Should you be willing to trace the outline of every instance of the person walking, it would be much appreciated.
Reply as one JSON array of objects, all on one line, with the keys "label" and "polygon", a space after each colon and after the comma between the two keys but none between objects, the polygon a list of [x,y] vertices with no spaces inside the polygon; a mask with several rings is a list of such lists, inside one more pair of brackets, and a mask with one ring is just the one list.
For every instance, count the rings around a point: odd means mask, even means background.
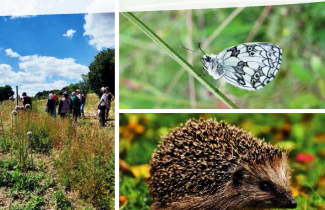
[{"label": "person walking", "polygon": [[51,94],[49,94],[49,98],[48,98],[46,106],[47,106],[47,111],[52,117],[54,114],[54,110],[55,100],[53,99],[53,95]]},{"label": "person walking", "polygon": [[102,127],[106,126],[105,125],[105,118],[106,102],[107,98],[106,95],[106,91],[105,87],[102,87],[100,90],[100,91],[102,94],[101,98],[97,106],[100,111],[99,112],[99,122]]},{"label": "person walking", "polygon": [[87,96],[84,91],[81,91],[81,105],[80,109],[81,113],[81,116],[84,117],[84,107],[86,102],[86,98]]},{"label": "person walking", "polygon": [[58,98],[56,94],[52,91],[50,91],[50,94],[52,94],[52,97],[55,101],[53,113],[53,117],[56,118],[57,112],[56,114],[56,110],[58,103]]},{"label": "person walking", "polygon": [[109,87],[107,87],[105,88],[107,100],[106,101],[106,107],[105,120],[108,120],[110,108],[111,108],[111,103],[114,99],[115,98],[113,94],[108,90],[110,90]]},{"label": "person walking", "polygon": [[77,122],[77,119],[80,115],[80,110],[81,102],[79,98],[78,97],[75,92],[72,92],[71,94],[72,98],[73,110],[73,116],[74,122]]},{"label": "person walking", "polygon": [[80,110],[78,118],[79,117],[80,119],[81,115],[81,102],[82,104],[81,98],[81,94],[80,89],[78,89],[74,92],[76,92],[76,96],[79,98],[80,102]]},{"label": "person walking", "polygon": [[61,118],[65,118],[66,116],[72,112],[72,102],[70,98],[69,98],[67,93],[64,93],[63,96],[64,98],[60,100],[58,111],[58,112],[61,117]]},{"label": "person walking", "polygon": [[24,106],[24,108],[26,104],[30,104],[31,106],[31,111],[32,109],[32,99],[25,93],[27,92],[23,92],[22,95],[22,102]]}]

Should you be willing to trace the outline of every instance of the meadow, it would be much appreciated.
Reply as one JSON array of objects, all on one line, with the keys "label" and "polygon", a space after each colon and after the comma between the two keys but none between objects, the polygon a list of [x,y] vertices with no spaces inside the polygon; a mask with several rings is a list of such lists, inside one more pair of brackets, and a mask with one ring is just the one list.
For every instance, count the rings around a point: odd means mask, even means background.
[{"label": "meadow", "polygon": [[289,161],[292,172],[291,189],[294,197],[298,204],[297,210],[319,210],[324,209],[325,205],[325,135],[324,128],[325,114],[249,114],[245,113],[237,114],[231,114],[227,113],[219,114],[189,114],[120,114],[120,127],[119,133],[120,137],[119,150],[120,155],[119,166],[120,170],[119,181],[120,194],[119,196],[120,210],[149,210],[152,203],[152,199],[148,190],[149,165],[148,164],[152,154],[163,137],[169,134],[172,128],[179,126],[192,118],[198,119],[200,118],[221,120],[241,127],[250,132],[255,136],[280,147],[290,150],[289,157]]},{"label": "meadow", "polygon": [[34,100],[32,110],[14,111],[15,101],[4,101],[0,106],[0,209],[16,210],[21,209],[27,210],[50,209],[114,209],[115,203],[115,157],[114,153],[115,131],[115,110],[113,102],[106,128],[101,128],[96,118],[98,98],[96,94],[89,94],[86,102],[85,111],[86,118],[74,123],[71,116],[62,120],[59,116],[55,119],[45,112],[46,100]]},{"label": "meadow", "polygon": [[[197,75],[205,80],[213,87],[217,87],[217,82],[207,74],[202,76],[202,64],[199,59],[204,56],[198,49],[198,43],[202,43],[203,51],[207,54],[216,54],[229,47],[243,43],[252,42],[269,42],[279,45],[283,51],[282,64],[275,78],[262,89],[255,91],[242,90],[221,80],[218,89],[222,93],[238,107],[251,109],[260,108],[325,108],[325,76],[324,69],[325,43],[324,39],[325,33],[324,25],[325,21],[324,2],[319,3],[258,7],[191,10],[144,12],[135,12],[134,15],[140,20],[136,23],[128,20],[125,13],[120,13],[120,44],[120,63],[119,67],[120,79],[120,109],[139,108],[230,108],[196,79],[166,50],[160,48],[163,44],[153,41],[135,25],[142,23],[146,25],[145,31],[150,30],[163,40],[174,52],[189,63]],[[197,52],[188,51],[179,46],[184,46]]]}]

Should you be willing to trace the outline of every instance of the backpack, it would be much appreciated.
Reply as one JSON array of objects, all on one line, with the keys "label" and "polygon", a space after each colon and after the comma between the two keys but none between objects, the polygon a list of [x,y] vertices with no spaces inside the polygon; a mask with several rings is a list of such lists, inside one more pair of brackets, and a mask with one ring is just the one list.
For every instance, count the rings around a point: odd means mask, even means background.
[{"label": "backpack", "polygon": [[75,108],[76,107],[80,107],[81,105],[81,99],[80,101],[79,97],[75,96],[74,103]]}]

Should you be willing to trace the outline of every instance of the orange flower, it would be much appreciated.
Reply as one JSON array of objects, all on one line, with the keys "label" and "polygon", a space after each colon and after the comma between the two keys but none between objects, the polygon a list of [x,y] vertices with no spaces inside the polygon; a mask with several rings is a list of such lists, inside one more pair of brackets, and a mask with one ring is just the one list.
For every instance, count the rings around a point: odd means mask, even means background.
[{"label": "orange flower", "polygon": [[125,196],[121,195],[119,197],[119,202],[124,203],[128,200],[127,199]]}]

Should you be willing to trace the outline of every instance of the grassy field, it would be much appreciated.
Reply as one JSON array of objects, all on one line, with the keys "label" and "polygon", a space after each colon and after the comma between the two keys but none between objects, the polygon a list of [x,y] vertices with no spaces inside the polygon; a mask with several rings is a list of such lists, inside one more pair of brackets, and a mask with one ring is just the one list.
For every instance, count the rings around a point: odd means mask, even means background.
[{"label": "grassy field", "polygon": [[5,101],[0,105],[0,209],[29,209],[114,209],[115,203],[114,197],[115,193],[114,145],[115,139],[115,111],[113,102],[107,127],[101,128],[96,118],[98,98],[95,94],[90,94],[87,99],[85,108],[86,112],[86,118],[74,123],[71,117],[64,119],[58,117],[54,119],[45,112],[44,108],[46,101],[33,101],[33,109],[24,111],[13,112],[15,102]]},{"label": "grassy field", "polygon": [[[247,42],[269,42],[279,45],[283,51],[283,57],[281,67],[274,80],[264,88],[257,91],[243,90],[221,81],[218,89],[241,108],[325,108],[325,75],[324,71],[325,65],[324,59],[325,55],[325,30],[322,26],[325,22],[324,2],[316,3],[261,7],[168,11],[142,12],[133,13],[175,51],[186,60],[201,74],[202,70],[200,59],[204,54],[187,51],[179,46],[184,46],[190,49],[198,50],[198,43],[202,43],[205,53],[210,54],[217,54],[228,47]],[[174,60],[161,48],[120,13],[120,63],[119,67],[120,77],[120,108],[228,108],[224,104],[209,92],[202,84],[195,80]],[[206,73],[205,78],[216,87],[217,82]]]},{"label": "grassy field", "polygon": [[250,132],[255,136],[262,138],[273,144],[277,144],[284,148],[291,150],[289,157],[290,164],[292,171],[292,192],[298,204],[297,210],[317,210],[324,209],[325,203],[325,135],[324,128],[325,114],[121,114],[120,117],[120,179],[119,183],[120,187],[120,209],[128,209],[132,210],[141,209],[149,209],[152,203],[152,199],[148,191],[147,182],[149,175],[149,168],[148,163],[153,152],[156,148],[162,137],[168,135],[172,128],[181,124],[192,118],[200,118],[222,120],[241,127]]}]

